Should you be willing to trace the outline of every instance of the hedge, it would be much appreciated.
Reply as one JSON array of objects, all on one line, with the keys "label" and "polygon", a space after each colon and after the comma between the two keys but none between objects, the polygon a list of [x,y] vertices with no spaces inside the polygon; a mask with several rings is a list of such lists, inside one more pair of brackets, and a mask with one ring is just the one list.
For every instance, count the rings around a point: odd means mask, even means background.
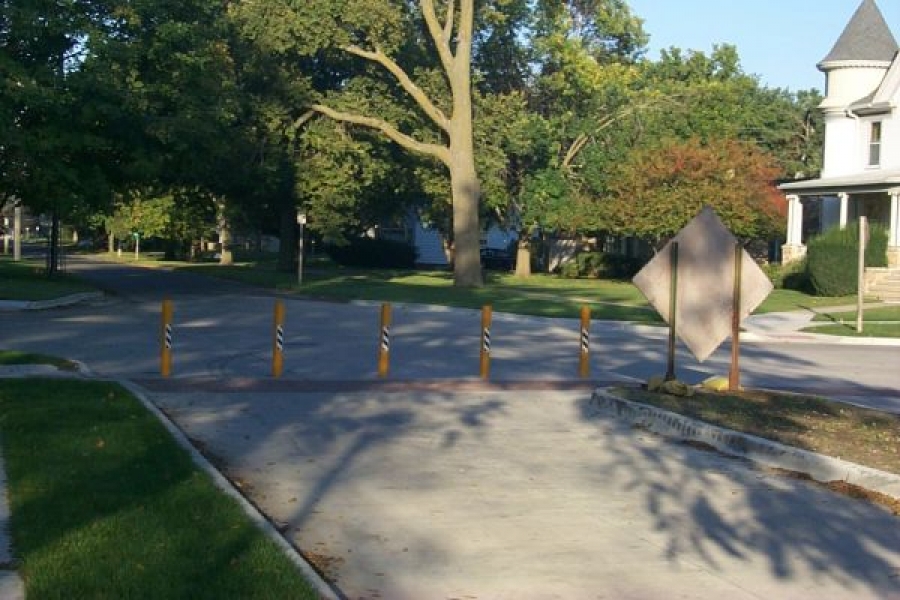
[{"label": "hedge", "polygon": [[[849,225],[846,229],[834,228],[809,241],[806,261],[809,278],[813,293],[820,296],[844,296],[856,293],[858,288],[858,246],[859,242],[858,227]],[[884,227],[871,224],[869,240],[865,255],[865,265],[871,267],[886,267],[887,232]]]}]

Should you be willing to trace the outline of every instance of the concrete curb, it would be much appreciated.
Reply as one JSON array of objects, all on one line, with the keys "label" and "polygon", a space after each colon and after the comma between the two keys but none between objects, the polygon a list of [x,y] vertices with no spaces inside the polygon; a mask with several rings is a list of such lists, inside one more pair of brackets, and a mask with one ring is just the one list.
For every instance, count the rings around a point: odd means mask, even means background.
[{"label": "concrete curb", "polygon": [[12,549],[9,529],[10,513],[8,501],[8,491],[5,465],[0,455],[0,566],[0,597],[9,600],[21,600],[25,598],[24,582],[16,569],[14,553]]},{"label": "concrete curb", "polygon": [[42,310],[72,305],[88,301],[100,299],[104,297],[103,292],[84,292],[47,300],[37,301],[22,301],[0,300],[0,310]]},{"label": "concrete curb", "polygon": [[818,344],[895,347],[900,345],[900,338],[875,338],[840,336],[811,333],[800,331],[791,331],[779,333],[767,333],[751,331],[743,331],[741,335],[741,342],[756,343],[795,343]]},{"label": "concrete curb", "polygon": [[288,557],[300,570],[306,579],[319,595],[322,600],[339,600],[340,596],[335,591],[312,567],[303,557],[259,511],[256,507],[243,496],[193,445],[180,428],[148,398],[140,387],[130,381],[123,379],[115,380],[139,399],[146,408],[163,424],[173,437],[190,455],[195,464],[210,476],[217,487],[237,502],[245,513]]},{"label": "concrete curb", "polygon": [[606,413],[664,436],[705,443],[726,454],[743,457],[763,465],[807,474],[813,479],[820,482],[842,481],[884,494],[895,499],[900,499],[900,476],[839,459],[792,447],[751,435],[737,432],[703,422],[655,407],[619,398],[602,389],[596,389],[593,394],[590,403],[598,412]]}]

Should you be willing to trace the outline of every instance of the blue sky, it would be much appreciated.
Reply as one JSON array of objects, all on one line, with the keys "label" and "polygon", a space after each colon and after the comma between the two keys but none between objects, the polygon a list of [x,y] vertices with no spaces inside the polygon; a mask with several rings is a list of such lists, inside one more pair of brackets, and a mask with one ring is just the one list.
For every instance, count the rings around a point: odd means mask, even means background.
[{"label": "blue sky", "polygon": [[[632,13],[644,19],[644,29],[650,36],[649,57],[656,60],[660,48],[676,47],[710,52],[714,43],[729,43],[736,46],[745,72],[757,75],[765,86],[793,89],[824,88],[825,76],[814,67],[829,52],[862,0],[628,0]],[[900,0],[875,0],[895,37],[900,41]]]}]

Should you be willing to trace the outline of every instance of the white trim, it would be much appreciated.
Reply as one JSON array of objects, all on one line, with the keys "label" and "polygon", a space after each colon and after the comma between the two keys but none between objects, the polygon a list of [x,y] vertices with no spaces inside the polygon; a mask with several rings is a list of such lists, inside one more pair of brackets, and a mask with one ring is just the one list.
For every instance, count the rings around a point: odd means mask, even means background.
[{"label": "white trim", "polygon": [[848,223],[849,193],[840,193],[838,195],[840,202],[840,207],[839,226],[841,230],[845,229]]},{"label": "white trim", "polygon": [[894,248],[900,247],[900,190],[892,190],[890,194],[891,201],[889,227],[889,247]]}]

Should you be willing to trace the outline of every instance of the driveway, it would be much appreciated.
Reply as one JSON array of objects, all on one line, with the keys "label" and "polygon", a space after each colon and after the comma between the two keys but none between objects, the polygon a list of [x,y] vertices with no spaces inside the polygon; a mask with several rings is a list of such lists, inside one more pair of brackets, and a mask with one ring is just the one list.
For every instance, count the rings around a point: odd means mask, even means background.
[{"label": "driveway", "polygon": [[896,515],[801,481],[756,469],[744,462],[664,440],[592,412],[586,391],[455,391],[449,387],[425,392],[385,391],[241,393],[151,393],[152,397],[335,585],[342,597],[400,599],[493,598],[526,599],[566,598],[657,599],[681,598],[788,599],[900,598],[900,530]]}]

